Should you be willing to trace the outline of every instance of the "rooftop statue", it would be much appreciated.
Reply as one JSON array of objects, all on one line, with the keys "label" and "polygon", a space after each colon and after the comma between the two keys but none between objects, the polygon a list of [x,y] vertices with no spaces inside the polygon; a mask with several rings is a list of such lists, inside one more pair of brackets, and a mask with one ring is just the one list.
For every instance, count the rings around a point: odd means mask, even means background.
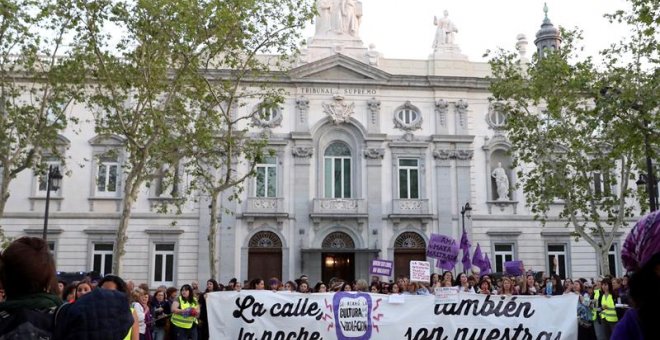
[{"label": "rooftop statue", "polygon": [[359,34],[359,27],[362,14],[362,2],[355,0],[317,0],[317,9],[319,14],[317,18],[316,27],[316,35],[321,36],[333,34],[336,35],[346,35],[357,38]]},{"label": "rooftop statue", "polygon": [[444,17],[439,19],[434,16],[434,23],[437,27],[436,33],[433,45],[434,50],[438,49],[442,46],[448,45],[450,46],[455,45],[455,35],[458,31],[456,26],[449,20],[448,16],[448,12],[446,9],[444,12]]}]

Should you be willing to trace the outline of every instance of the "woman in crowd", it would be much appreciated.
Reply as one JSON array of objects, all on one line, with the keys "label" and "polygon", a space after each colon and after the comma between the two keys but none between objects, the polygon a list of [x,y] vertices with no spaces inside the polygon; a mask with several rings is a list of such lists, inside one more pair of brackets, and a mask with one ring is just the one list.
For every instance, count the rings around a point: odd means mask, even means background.
[{"label": "woman in crowd", "polygon": [[382,282],[380,285],[380,293],[383,294],[388,294],[392,293],[390,291],[391,284],[388,282]]},{"label": "woman in crowd", "polygon": [[77,300],[84,295],[92,291],[92,286],[91,282],[87,279],[81,281],[76,284],[75,295],[75,300]]},{"label": "woman in crowd", "polygon": [[506,276],[502,278],[502,286],[498,293],[500,295],[506,295],[510,296],[513,295],[517,295],[515,291],[514,290],[513,282],[510,278]]},{"label": "woman in crowd", "polygon": [[152,300],[152,304],[150,309],[152,312],[152,317],[154,321],[153,330],[152,336],[154,340],[166,340],[166,328],[169,321],[169,316],[171,313],[171,306],[169,301],[165,297],[166,292],[162,290],[157,290],[154,295]]},{"label": "woman in crowd", "polygon": [[298,292],[301,293],[310,293],[309,284],[307,281],[301,281],[299,285],[298,286]]},{"label": "woman in crowd", "polygon": [[254,290],[264,290],[265,288],[265,283],[263,279],[259,278],[256,278],[252,280],[249,285],[249,289]]},{"label": "woman in crowd", "polygon": [[561,280],[559,276],[556,274],[552,274],[550,278],[546,281],[546,287],[544,291],[545,295],[550,296],[563,295],[564,290],[561,284]]},{"label": "woman in crowd", "polygon": [[479,289],[477,293],[481,294],[490,295],[492,291],[492,289],[491,282],[488,280],[484,278],[482,278],[478,287]]},{"label": "woman in crowd", "polygon": [[590,296],[581,280],[576,280],[573,285],[573,288],[570,294],[577,294],[579,297],[577,308],[578,324],[578,340],[595,340],[595,333],[593,328],[592,317],[590,306],[591,301]]},{"label": "woman in crowd", "polygon": [[[197,340],[198,336],[195,318],[199,315],[199,305],[197,299],[194,297],[192,287],[186,283],[180,290],[180,295],[177,300],[172,303],[172,313],[170,321],[175,335],[175,339],[180,340]],[[263,291],[263,280],[260,280],[262,289]]]},{"label": "woman in crowd", "polygon": [[205,340],[209,339],[209,330],[207,308],[206,300],[208,296],[208,293],[214,292],[223,290],[219,286],[218,282],[214,279],[209,279],[206,284],[206,288],[203,294],[200,295],[199,300],[200,309],[199,324],[199,333],[198,339]]},{"label": "woman in crowd", "polygon": [[611,279],[606,278],[601,281],[601,290],[598,299],[598,311],[597,322],[600,322],[605,339],[610,339],[613,330],[618,320],[615,308],[615,302],[616,300],[613,295],[613,289]]},{"label": "woman in crowd", "polygon": [[268,284],[270,290],[274,292],[276,292],[282,290],[283,288],[281,281],[277,278],[275,277],[270,278]]},{"label": "woman in crowd", "polygon": [[[150,312],[148,306],[148,302],[149,296],[147,292],[140,288],[136,288],[132,293],[132,303],[131,305],[134,310],[137,316],[139,331],[139,340],[147,340],[151,339],[151,328],[147,329],[147,324],[150,320]],[[149,318],[146,316],[149,315]]]},{"label": "woman in crowd", "polygon": [[445,285],[447,281],[450,282],[450,287],[452,283],[453,285],[454,279],[454,277],[452,272],[450,271],[444,271],[442,276],[442,280],[441,280],[444,287],[446,287],[446,285]]},{"label": "woman in crowd", "polygon": [[434,288],[436,287],[440,287],[443,285],[441,285],[442,283],[440,274],[437,273],[433,273],[432,275],[431,273],[430,286]]},{"label": "woman in crowd", "polygon": [[9,339],[50,339],[53,332],[53,313],[62,302],[57,294],[57,280],[54,260],[45,241],[39,238],[29,237],[22,237],[12,242],[0,255],[0,281],[6,295],[6,301],[0,304],[0,338]]},{"label": "woman in crowd", "polygon": [[457,279],[454,285],[459,287],[461,291],[465,292],[469,292],[473,289],[470,285],[468,279],[467,274],[463,273],[459,273]]},{"label": "woman in crowd", "polygon": [[295,282],[293,281],[288,281],[284,284],[284,288],[283,290],[287,292],[294,292],[297,290],[297,286]]},{"label": "woman in crowd", "polygon": [[393,283],[391,286],[391,294],[400,295],[402,290],[400,285],[396,283]]},{"label": "woman in crowd", "polygon": [[327,286],[325,283],[320,281],[315,285],[314,290],[315,293],[325,293],[328,291]]},{"label": "woman in crowd", "polygon": [[537,295],[538,291],[538,288],[533,275],[529,274],[528,274],[522,282],[521,287],[521,289],[519,293],[521,295]]},{"label": "woman in crowd", "polygon": [[372,293],[380,293],[381,289],[380,288],[380,284],[377,282],[373,282],[370,284],[369,291]]},{"label": "woman in crowd", "polygon": [[71,284],[67,285],[63,290],[62,294],[61,299],[66,302],[72,303],[75,301],[76,293],[76,284]]},{"label": "woman in crowd", "polygon": [[623,264],[626,269],[634,273],[629,279],[629,296],[630,302],[634,308],[628,310],[621,321],[617,325],[611,338],[617,340],[660,339],[660,327],[658,327],[658,306],[660,306],[660,261],[660,210],[656,210],[640,219],[629,233],[623,245],[621,255]]},{"label": "woman in crowd", "polygon": [[340,286],[339,291],[351,291],[353,290],[351,284],[347,282],[343,282]]},{"label": "woman in crowd", "polygon": [[368,292],[369,290],[369,286],[366,280],[362,279],[360,279],[356,281],[355,286],[355,291],[362,292]]},{"label": "woman in crowd", "polygon": [[167,287],[166,294],[167,300],[169,301],[170,305],[177,299],[178,291],[179,290],[175,287],[169,287],[168,289]]}]

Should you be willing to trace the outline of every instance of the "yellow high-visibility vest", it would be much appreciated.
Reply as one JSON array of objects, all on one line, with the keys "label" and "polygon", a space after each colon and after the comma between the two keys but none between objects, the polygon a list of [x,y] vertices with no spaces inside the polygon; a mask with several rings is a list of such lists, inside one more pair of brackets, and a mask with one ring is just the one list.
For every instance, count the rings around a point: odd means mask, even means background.
[{"label": "yellow high-visibility vest", "polygon": [[[125,340],[131,340],[132,333],[133,323],[132,323],[130,328],[129,329],[128,333],[124,339]],[[132,307],[130,307],[131,316],[133,316],[134,308]],[[135,322],[135,321],[136,320],[132,321]]]},{"label": "yellow high-visibility vest", "polygon": [[[195,316],[184,316],[180,314],[174,314],[174,312],[171,316],[171,323],[180,328],[188,329],[192,328],[195,322],[196,318]],[[180,296],[179,296],[178,300],[179,304],[179,309],[183,310],[197,306],[197,301],[196,303],[195,299],[193,303],[184,302]]]},{"label": "yellow high-visibility vest", "polygon": [[608,294],[607,296],[604,295],[601,300],[601,306],[605,306],[608,308],[606,309],[602,309],[601,314],[601,318],[609,322],[617,322],[618,318],[616,313],[614,300],[612,294]]}]

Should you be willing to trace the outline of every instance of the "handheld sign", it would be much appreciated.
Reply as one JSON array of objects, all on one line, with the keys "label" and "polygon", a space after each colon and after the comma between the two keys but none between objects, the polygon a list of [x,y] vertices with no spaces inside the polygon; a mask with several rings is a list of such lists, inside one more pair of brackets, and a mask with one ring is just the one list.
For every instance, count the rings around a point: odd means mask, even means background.
[{"label": "handheld sign", "polygon": [[435,287],[434,290],[434,295],[436,296],[438,303],[442,304],[453,303],[459,303],[459,291],[458,287]]},{"label": "handheld sign", "polygon": [[437,234],[431,234],[431,235],[427,249],[427,257],[434,258],[441,261],[453,263],[456,263],[459,251],[459,246],[457,242],[451,237],[443,235]]},{"label": "handheld sign", "polygon": [[393,262],[393,261],[384,260],[380,259],[373,259],[370,268],[370,275],[386,276],[390,277],[392,276]]},{"label": "handheld sign", "polygon": [[410,280],[417,282],[430,282],[430,270],[431,266],[429,262],[425,261],[410,261]]}]

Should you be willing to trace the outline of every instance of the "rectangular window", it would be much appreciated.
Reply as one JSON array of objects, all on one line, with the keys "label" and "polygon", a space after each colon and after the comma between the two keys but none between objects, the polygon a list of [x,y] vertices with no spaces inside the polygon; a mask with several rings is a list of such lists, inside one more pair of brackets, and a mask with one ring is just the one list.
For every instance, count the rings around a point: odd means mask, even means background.
[{"label": "rectangular window", "polygon": [[351,159],[348,157],[325,157],[324,163],[325,189],[325,198],[351,198]]},{"label": "rectangular window", "polygon": [[611,190],[608,184],[609,180],[609,176],[607,172],[593,172],[593,186],[595,195],[611,195]]},{"label": "rectangular window", "polygon": [[96,272],[103,276],[112,272],[113,249],[114,247],[112,243],[95,243],[93,246],[93,264],[91,269]]},{"label": "rectangular window", "polygon": [[549,266],[548,271],[551,274],[557,274],[563,279],[565,279],[567,274],[567,261],[566,244],[548,244],[547,249],[547,257]]},{"label": "rectangular window", "polygon": [[97,193],[102,194],[116,194],[118,187],[118,178],[119,164],[116,162],[101,161],[98,166],[97,179]]},{"label": "rectangular window", "polygon": [[153,280],[154,285],[161,285],[172,286],[174,282],[174,255],[175,243],[160,243],[154,245]]},{"label": "rectangular window", "polygon": [[504,272],[505,270],[504,266],[504,262],[513,261],[514,257],[514,244],[494,244],[495,272]]},{"label": "rectangular window", "polygon": [[419,164],[417,159],[399,159],[399,198],[404,199],[419,199]]},{"label": "rectangular window", "polygon": [[[60,161],[45,161],[44,173],[39,174],[37,180],[37,194],[45,196],[47,192],[48,170],[52,165],[53,172],[56,169],[60,169]],[[51,195],[53,195],[53,191],[51,187]]]},{"label": "rectangular window", "polygon": [[257,164],[256,168],[255,189],[256,189],[255,196],[258,197],[277,197],[277,169],[276,158],[272,157],[267,157],[264,163],[260,164]]},{"label": "rectangular window", "polygon": [[619,265],[619,261],[618,263],[619,256],[617,256],[617,246],[616,244],[612,244],[608,253],[609,270],[611,275],[618,277],[620,276],[619,269],[618,271]]}]

